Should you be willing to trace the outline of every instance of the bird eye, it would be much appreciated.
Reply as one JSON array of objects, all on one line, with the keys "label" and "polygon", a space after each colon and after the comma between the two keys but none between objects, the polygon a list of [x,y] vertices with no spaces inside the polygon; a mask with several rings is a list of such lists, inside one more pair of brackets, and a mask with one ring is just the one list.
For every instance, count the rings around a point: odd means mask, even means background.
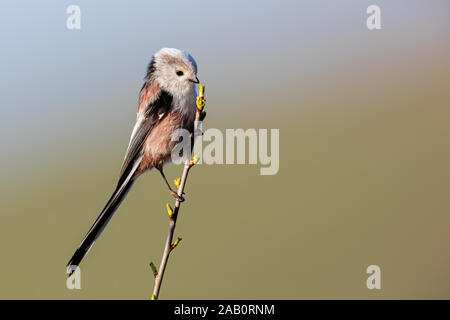
[{"label": "bird eye", "polygon": [[176,72],[177,76],[181,76],[185,73],[181,70],[177,70]]}]

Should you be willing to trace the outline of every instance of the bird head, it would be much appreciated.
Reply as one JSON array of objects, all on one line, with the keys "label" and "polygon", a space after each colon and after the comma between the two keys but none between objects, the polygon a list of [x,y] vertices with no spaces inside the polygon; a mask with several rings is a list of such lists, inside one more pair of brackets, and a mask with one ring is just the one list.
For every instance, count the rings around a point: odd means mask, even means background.
[{"label": "bird head", "polygon": [[168,91],[173,95],[183,95],[193,90],[195,84],[199,82],[197,75],[197,65],[193,57],[187,52],[172,48],[163,48],[154,55],[151,65],[152,71],[152,78],[159,84],[161,88]]}]

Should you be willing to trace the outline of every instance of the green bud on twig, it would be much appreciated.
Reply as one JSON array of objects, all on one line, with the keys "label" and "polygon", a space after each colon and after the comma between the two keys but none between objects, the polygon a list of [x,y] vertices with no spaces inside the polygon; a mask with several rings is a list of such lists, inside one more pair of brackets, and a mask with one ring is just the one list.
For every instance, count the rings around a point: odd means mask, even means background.
[{"label": "green bud on twig", "polygon": [[183,238],[178,237],[176,241],[171,245],[171,250],[173,250],[179,243],[182,239]]},{"label": "green bud on twig", "polygon": [[172,218],[173,214],[173,210],[171,206],[169,206],[171,205],[167,203],[166,206],[169,217],[170,218]]},{"label": "green bud on twig", "polygon": [[181,179],[180,178],[176,178],[174,181],[174,184],[177,188],[178,189],[180,185],[181,181]]},{"label": "green bud on twig", "polygon": [[154,262],[150,262],[150,264],[149,264],[152,270],[154,277],[157,277],[158,273],[156,266],[152,263]]}]

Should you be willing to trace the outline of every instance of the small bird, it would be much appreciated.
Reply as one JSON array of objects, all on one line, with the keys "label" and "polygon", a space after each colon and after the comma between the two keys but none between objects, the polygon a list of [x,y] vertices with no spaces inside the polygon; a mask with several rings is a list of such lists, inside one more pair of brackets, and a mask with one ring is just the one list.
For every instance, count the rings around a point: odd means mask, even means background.
[{"label": "small bird", "polygon": [[145,172],[154,168],[159,171],[167,186],[171,195],[180,201],[185,200],[172,189],[163,172],[163,166],[170,163],[172,150],[178,141],[172,141],[172,133],[178,129],[185,129],[193,134],[196,109],[195,101],[196,97],[195,84],[199,83],[197,76],[197,65],[193,57],[187,52],[172,48],[164,48],[154,54],[149,64],[143,85],[140,91],[139,104],[136,123],[133,130],[120,173],[116,189],[68,263],[69,276],[73,273],[104,229],[114,213],[138,177]]}]

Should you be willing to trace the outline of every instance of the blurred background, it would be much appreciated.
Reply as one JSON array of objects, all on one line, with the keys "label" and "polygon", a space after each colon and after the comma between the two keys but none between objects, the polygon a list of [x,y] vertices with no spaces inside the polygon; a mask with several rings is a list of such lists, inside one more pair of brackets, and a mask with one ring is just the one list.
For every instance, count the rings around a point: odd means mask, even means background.
[{"label": "blurred background", "polygon": [[[0,221],[0,299],[149,299],[153,289],[153,275],[148,265],[151,260],[159,265],[168,228],[165,204],[173,202],[157,173],[150,172],[140,178],[81,266],[81,290],[67,290],[65,265],[114,189],[136,115],[138,95],[150,56],[164,46],[188,50],[197,59],[200,80],[206,85],[207,113],[205,128],[280,128],[280,169],[276,176],[260,176],[260,165],[199,165],[191,171],[175,235],[184,239],[171,255],[161,291],[160,299],[407,299],[450,298],[449,214],[450,204],[450,109],[449,1],[222,1],[213,3],[206,1],[7,1],[0,2],[0,134],[1,140]],[[81,7],[81,30],[66,29],[66,8],[73,3]],[[366,289],[366,267],[375,264],[381,267],[381,290]],[[373,3],[381,7],[381,30],[368,31],[366,8]],[[166,173],[171,181],[182,173],[181,166],[170,166]]]}]

